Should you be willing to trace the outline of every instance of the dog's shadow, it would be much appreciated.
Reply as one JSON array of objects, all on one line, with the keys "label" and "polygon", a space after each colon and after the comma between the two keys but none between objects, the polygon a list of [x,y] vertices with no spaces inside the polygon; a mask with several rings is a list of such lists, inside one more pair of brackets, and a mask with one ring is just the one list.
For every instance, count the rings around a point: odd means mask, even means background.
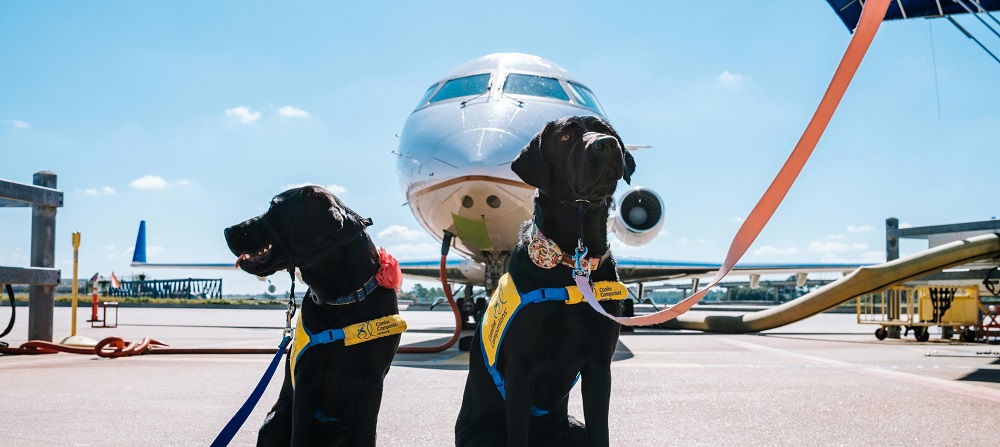
[{"label": "dog's shadow", "polygon": [[[439,353],[433,354],[419,354],[397,353],[393,361],[392,366],[444,370],[468,370],[468,352],[461,351],[455,346]],[[634,354],[623,342],[619,340],[612,358],[612,362],[625,360],[633,358]],[[447,338],[428,340],[417,343],[406,344],[406,347],[437,346],[443,343]]]}]

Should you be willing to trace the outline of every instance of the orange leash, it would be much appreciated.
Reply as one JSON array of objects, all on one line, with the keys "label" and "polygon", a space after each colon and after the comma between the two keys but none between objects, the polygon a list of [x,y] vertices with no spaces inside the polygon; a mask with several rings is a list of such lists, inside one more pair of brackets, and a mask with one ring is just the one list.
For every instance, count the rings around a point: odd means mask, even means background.
[{"label": "orange leash", "polygon": [[791,187],[822,135],[869,47],[886,13],[890,0],[867,0],[864,4],[857,28],[822,100],[802,136],[784,165],[739,230],[719,271],[706,287],[671,307],[655,313],[634,317],[615,317],[608,314],[598,304],[589,285],[589,278],[577,276],[576,281],[581,291],[586,295],[588,303],[597,311],[621,324],[632,326],[658,324],[672,319],[687,311],[726,276],[745,253],[769,220]]}]

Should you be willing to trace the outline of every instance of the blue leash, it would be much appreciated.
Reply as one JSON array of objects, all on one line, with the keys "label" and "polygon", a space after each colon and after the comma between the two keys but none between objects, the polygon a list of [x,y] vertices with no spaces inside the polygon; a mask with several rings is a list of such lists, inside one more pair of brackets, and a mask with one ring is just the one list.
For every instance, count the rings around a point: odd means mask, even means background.
[{"label": "blue leash", "polygon": [[223,429],[217,436],[211,445],[213,447],[223,447],[228,445],[245,422],[263,394],[273,375],[289,341],[291,340],[291,336],[286,335],[279,345],[278,349],[264,374],[255,388],[247,400],[230,420]]}]

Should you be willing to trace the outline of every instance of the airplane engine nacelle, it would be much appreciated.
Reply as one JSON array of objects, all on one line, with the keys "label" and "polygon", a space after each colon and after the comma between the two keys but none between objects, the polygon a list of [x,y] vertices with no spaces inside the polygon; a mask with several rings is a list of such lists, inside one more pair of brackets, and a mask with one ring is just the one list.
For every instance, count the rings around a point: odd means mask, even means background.
[{"label": "airplane engine nacelle", "polygon": [[647,244],[655,238],[664,223],[663,201],[653,190],[637,187],[625,193],[618,203],[616,212],[612,216],[613,221],[610,225],[616,237],[622,242],[631,246],[639,246]]}]

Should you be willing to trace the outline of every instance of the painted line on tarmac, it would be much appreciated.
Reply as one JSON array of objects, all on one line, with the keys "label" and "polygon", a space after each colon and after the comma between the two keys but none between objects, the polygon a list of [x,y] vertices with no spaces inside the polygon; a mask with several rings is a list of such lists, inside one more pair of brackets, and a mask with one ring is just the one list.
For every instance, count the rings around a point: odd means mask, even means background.
[{"label": "painted line on tarmac", "polygon": [[890,379],[972,397],[996,402],[1000,402],[1000,390],[966,383],[881,368],[868,366],[808,355],[729,338],[721,338],[720,340],[729,344],[751,350],[802,359],[823,364],[854,370],[867,375]]}]

